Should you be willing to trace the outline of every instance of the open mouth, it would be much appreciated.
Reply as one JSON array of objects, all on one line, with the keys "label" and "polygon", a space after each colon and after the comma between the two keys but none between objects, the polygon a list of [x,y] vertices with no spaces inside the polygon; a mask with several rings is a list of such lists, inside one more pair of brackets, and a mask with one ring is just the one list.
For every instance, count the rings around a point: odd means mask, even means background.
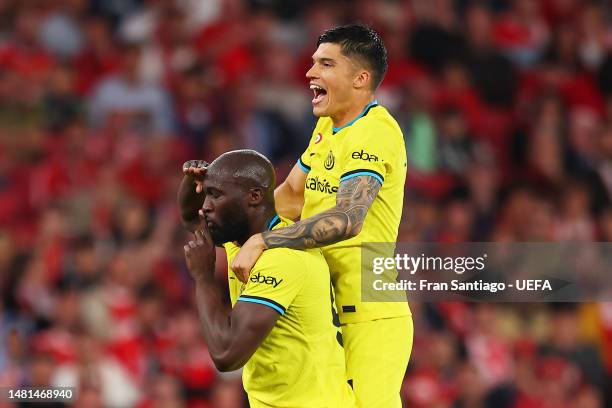
[{"label": "open mouth", "polygon": [[326,89],[318,85],[312,84],[311,83],[310,88],[314,94],[312,101],[313,104],[317,104],[323,101],[324,98],[326,97],[327,93]]}]

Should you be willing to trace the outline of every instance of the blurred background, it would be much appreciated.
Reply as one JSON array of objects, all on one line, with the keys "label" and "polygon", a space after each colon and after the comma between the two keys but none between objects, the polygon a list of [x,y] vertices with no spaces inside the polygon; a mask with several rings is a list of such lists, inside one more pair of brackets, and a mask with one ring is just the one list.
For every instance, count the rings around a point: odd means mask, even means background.
[{"label": "blurred background", "polygon": [[[185,266],[181,247],[188,237],[179,226],[175,198],[184,159],[212,159],[226,150],[249,147],[268,155],[275,164],[281,181],[308,143],[314,124],[305,74],[319,34],[331,26],[354,21],[367,22],[380,32],[388,47],[390,68],[377,99],[396,116],[404,132],[410,164],[399,240],[446,242],[485,241],[611,241],[612,237],[612,4],[608,1],[564,0],[359,0],[353,1],[233,0],[0,0],[0,385],[75,386],[79,391],[75,407],[245,407],[239,373],[217,374],[200,335],[191,280]],[[598,408],[612,405],[612,304],[473,304],[457,302],[412,305],[416,332],[412,357],[402,393],[407,406],[418,408]],[[219,289],[226,290],[224,256],[219,252]]]}]

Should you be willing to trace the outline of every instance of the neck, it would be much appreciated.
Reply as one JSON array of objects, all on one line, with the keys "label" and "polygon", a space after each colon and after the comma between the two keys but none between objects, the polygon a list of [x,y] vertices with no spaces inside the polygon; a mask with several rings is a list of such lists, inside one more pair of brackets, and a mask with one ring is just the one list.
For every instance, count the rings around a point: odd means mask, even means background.
[{"label": "neck", "polygon": [[372,103],[375,99],[373,94],[370,93],[362,97],[358,98],[356,102],[350,104],[347,108],[342,110],[336,114],[332,115],[331,118],[333,123],[333,127],[338,128],[344,126],[359,116],[363,111],[368,104]]},{"label": "neck", "polygon": [[251,215],[249,224],[249,231],[247,236],[243,239],[238,240],[237,243],[241,246],[245,243],[247,239],[253,235],[267,231],[270,223],[276,215],[276,212],[273,205],[269,207],[263,206],[258,209]]}]

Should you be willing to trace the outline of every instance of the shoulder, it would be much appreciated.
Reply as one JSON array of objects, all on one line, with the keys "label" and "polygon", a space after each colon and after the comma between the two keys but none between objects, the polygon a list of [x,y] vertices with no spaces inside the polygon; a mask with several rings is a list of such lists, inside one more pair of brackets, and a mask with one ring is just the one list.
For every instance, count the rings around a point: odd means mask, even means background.
[{"label": "shoulder", "polygon": [[390,133],[401,136],[401,130],[398,123],[385,107],[378,105],[370,110],[370,112],[361,120],[356,123],[355,130],[362,131],[383,131],[386,133]]},{"label": "shoulder", "polygon": [[388,111],[383,107],[377,106],[366,116],[361,120],[356,122],[350,132],[351,144],[356,147],[371,148],[375,150],[385,149],[399,152],[404,149],[404,138],[401,130],[398,124]]},{"label": "shoulder", "polygon": [[289,265],[302,269],[305,267],[303,260],[304,261],[306,253],[305,251],[287,248],[272,248],[264,251],[256,264],[259,265],[261,262],[261,266],[275,267],[279,266],[283,267]]},{"label": "shoulder", "polygon": [[321,262],[327,265],[321,252],[318,248],[314,249],[301,250],[286,248],[275,248],[264,251],[254,267],[258,269],[275,270],[285,271],[289,270],[292,272],[296,271],[305,276],[314,270],[321,269]]}]

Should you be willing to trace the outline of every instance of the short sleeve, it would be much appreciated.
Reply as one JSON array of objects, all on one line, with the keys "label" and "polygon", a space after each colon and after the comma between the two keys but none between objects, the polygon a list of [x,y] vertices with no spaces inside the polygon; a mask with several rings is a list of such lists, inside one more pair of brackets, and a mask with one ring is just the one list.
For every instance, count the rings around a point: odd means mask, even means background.
[{"label": "short sleeve", "polygon": [[250,275],[244,290],[238,299],[239,301],[262,304],[276,310],[279,314],[283,315],[293,302],[296,296],[301,290],[307,277],[305,266],[300,261],[300,257],[290,252],[296,252],[283,248],[266,250],[256,264]]},{"label": "short sleeve", "polygon": [[298,159],[297,163],[301,170],[305,173],[309,173],[311,169],[310,162],[310,143],[307,148]]},{"label": "short sleeve", "polygon": [[403,149],[403,146],[395,145],[394,130],[388,125],[383,122],[374,121],[354,129],[350,136],[354,143],[349,144],[349,146],[342,161],[344,164],[340,178],[341,182],[357,176],[371,176],[378,180],[381,184],[384,184],[385,178],[393,168],[398,154],[398,149]]}]

